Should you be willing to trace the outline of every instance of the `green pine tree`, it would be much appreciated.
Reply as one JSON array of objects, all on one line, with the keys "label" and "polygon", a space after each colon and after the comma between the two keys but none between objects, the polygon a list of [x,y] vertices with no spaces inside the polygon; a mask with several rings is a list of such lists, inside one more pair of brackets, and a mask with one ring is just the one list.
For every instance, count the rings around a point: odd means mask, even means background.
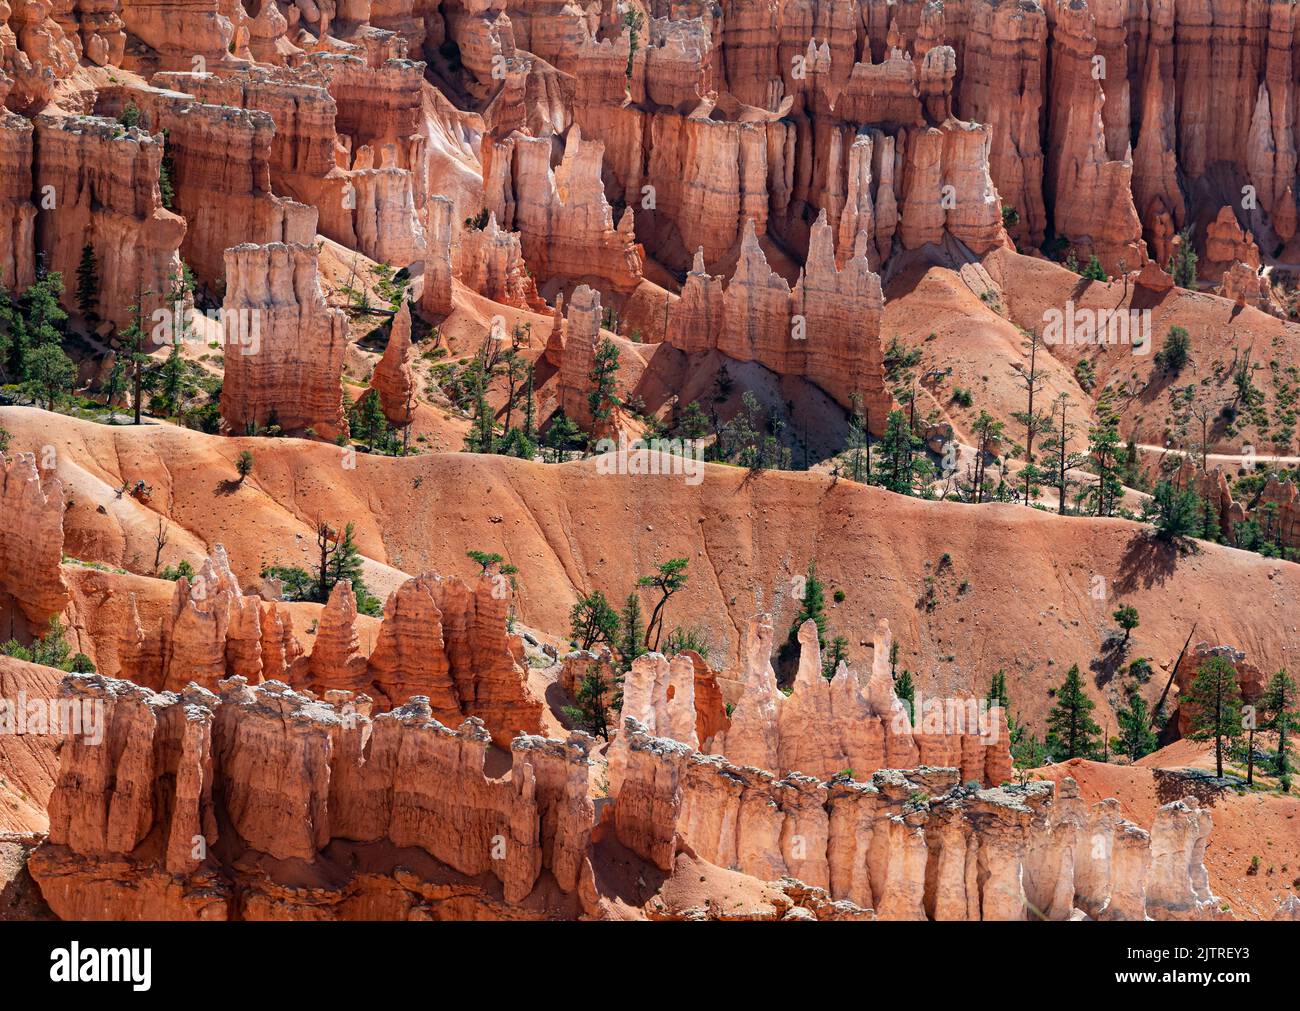
[{"label": "green pine tree", "polygon": [[1150,710],[1146,701],[1135,687],[1130,687],[1128,694],[1127,705],[1116,713],[1120,733],[1111,740],[1111,748],[1117,752],[1127,755],[1132,763],[1157,749],[1157,736],[1151,725]]},{"label": "green pine tree", "polygon": [[622,670],[626,672],[631,667],[632,661],[646,651],[644,640],[646,633],[638,594],[634,591],[628,595],[620,615],[619,650]]},{"label": "green pine tree", "polygon": [[894,680],[894,693],[903,703],[908,713],[909,721],[915,723],[914,709],[915,689],[913,680],[909,670],[904,669],[900,675]]},{"label": "green pine tree", "polygon": [[81,315],[91,327],[100,320],[97,312],[100,284],[96,255],[93,245],[88,242],[83,247],[81,258],[77,272],[77,280],[76,301]]},{"label": "green pine tree", "polygon": [[1201,663],[1187,695],[1179,702],[1193,712],[1192,725],[1188,737],[1195,741],[1215,741],[1216,777],[1223,778],[1224,743],[1235,741],[1242,733],[1241,701],[1236,672],[1231,662],[1220,656],[1211,656]]},{"label": "green pine tree", "polygon": [[842,635],[835,635],[822,655],[822,676],[829,681],[833,679],[841,663],[848,663],[848,639]]},{"label": "green pine tree", "polygon": [[616,387],[620,355],[618,348],[610,339],[604,337],[596,349],[592,369],[588,377],[592,385],[592,389],[588,396],[588,403],[593,420],[597,424],[610,418],[614,409],[620,405]]},{"label": "green pine tree", "polygon": [[989,702],[1006,710],[1009,708],[1009,699],[1006,682],[1005,670],[1001,669],[993,676],[987,698]]},{"label": "green pine tree", "polygon": [[1048,729],[1046,748],[1054,761],[1065,761],[1076,757],[1090,758],[1098,751],[1101,729],[1090,716],[1096,705],[1085,693],[1077,663],[1069,669],[1062,687],[1057,692],[1055,705],[1051,708],[1047,720]]},{"label": "green pine tree", "polygon": [[580,595],[570,612],[570,637],[584,650],[589,650],[598,645],[604,645],[616,650],[620,617],[606,599],[602,591],[596,590],[589,594]]},{"label": "green pine tree", "polygon": [[1295,680],[1284,669],[1279,671],[1270,679],[1260,704],[1265,714],[1265,727],[1275,732],[1278,737],[1276,773],[1282,781],[1283,789],[1289,793],[1292,743],[1292,731],[1300,722],[1300,694]]},{"label": "green pine tree", "polygon": [[26,365],[26,387],[33,397],[45,400],[48,411],[54,412],[58,401],[73,390],[76,376],[76,369],[74,364],[57,344],[46,344],[37,347],[28,354]]}]

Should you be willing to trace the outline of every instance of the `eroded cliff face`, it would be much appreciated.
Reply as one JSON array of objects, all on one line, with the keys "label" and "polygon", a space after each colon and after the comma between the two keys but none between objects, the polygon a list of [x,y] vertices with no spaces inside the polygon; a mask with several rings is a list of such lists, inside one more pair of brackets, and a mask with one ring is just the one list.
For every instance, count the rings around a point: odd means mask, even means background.
[{"label": "eroded cliff face", "polygon": [[[453,731],[434,720],[426,698],[418,697],[389,713],[370,717],[368,699],[337,691],[321,702],[276,682],[250,687],[241,676],[221,681],[216,694],[195,686],[164,694],[96,675],[67,679],[66,694],[102,705],[108,734],[102,746],[69,740],[50,806],[50,835],[29,865],[51,907],[63,918],[262,919],[440,918],[478,914],[526,917],[580,910],[579,884],[591,875],[587,852],[594,813],[585,775],[590,738],[578,734],[563,742],[522,735],[512,743],[513,767],[506,778],[492,779],[483,772],[490,736],[475,718]],[[302,874],[278,881],[275,866],[294,860]],[[527,901],[544,873],[552,883],[529,910]]]},{"label": "eroded cliff face", "polygon": [[730,728],[716,738],[711,750],[737,763],[771,770],[778,774],[799,773],[827,780],[846,771],[854,778],[868,777],[880,769],[910,768],[918,764],[957,768],[963,781],[996,787],[1010,780],[1012,773],[1005,714],[1000,707],[983,706],[977,698],[922,700],[913,714],[895,694],[889,664],[891,637],[886,621],[877,625],[872,672],[863,679],[843,662],[829,682],[823,675],[816,624],[808,621],[799,629],[799,662],[792,693],[788,697],[779,689],[772,665],[772,629],[769,616],[759,614],[749,621],[743,646],[742,694],[730,716]]},{"label": "eroded cliff face", "polygon": [[[758,362],[779,375],[800,376],[816,384],[848,410],[862,409],[874,433],[881,434],[894,400],[885,387],[880,329],[884,301],[878,276],[870,270],[865,252],[857,252],[840,270],[836,267],[832,230],[823,211],[813,229],[808,263],[793,288],[770,268],[752,221],[747,224],[737,266],[729,284],[706,273],[703,250],[696,253],[695,268],[687,276],[681,299],[669,306],[665,340],[687,354],[716,350],[736,360]],[[859,232],[855,249],[864,250],[871,239],[868,232]]]},{"label": "eroded cliff face", "polygon": [[119,677],[162,690],[180,690],[192,683],[209,691],[227,676],[240,676],[253,683],[269,680],[286,680],[303,652],[293,634],[292,617],[275,603],[241,591],[223,547],[217,544],[192,580],[183,576],[176,581],[168,612],[159,627],[147,627],[142,623],[134,594],[130,596],[128,624],[121,631],[119,649]]},{"label": "eroded cliff face", "polygon": [[275,424],[288,434],[308,434],[331,441],[347,433],[340,383],[348,333],[344,312],[328,306],[318,280],[318,250],[313,246],[273,242],[265,245],[242,244],[225,251],[226,291],[223,310],[238,321],[246,338],[226,354],[221,404],[222,420],[231,432],[245,433]]},{"label": "eroded cliff face", "polygon": [[42,475],[34,454],[18,453],[9,458],[0,452],[0,505],[7,520],[0,528],[0,612],[4,617],[4,637],[6,641],[16,634],[43,635],[50,619],[60,614],[69,602],[69,592],[60,569],[63,547],[63,515],[65,499],[61,482],[52,475]]},{"label": "eroded cliff face", "polygon": [[[508,579],[493,568],[473,583],[430,573],[407,580],[389,596],[373,649],[367,657],[358,636],[356,599],[349,580],[337,581],[316,621],[312,650],[307,656],[295,635],[292,617],[286,605],[241,590],[222,545],[216,545],[193,578],[177,579],[167,610],[154,622],[143,621],[133,593],[128,595],[127,620],[117,637],[118,677],[158,691],[181,691],[190,683],[211,691],[226,677],[243,677],[250,685],[273,680],[322,694],[334,689],[367,693],[378,710],[394,709],[416,694],[427,699],[436,718],[451,726],[470,716],[480,719],[500,746],[507,749],[518,735],[540,733],[541,704],[528,691],[519,640],[506,629],[513,596]],[[35,587],[26,579],[17,583],[33,601],[48,598],[46,608],[57,602],[53,588]]]},{"label": "eroded cliff face", "polygon": [[628,718],[621,732],[628,736],[626,771],[615,805],[613,823],[622,844],[663,870],[671,869],[676,846],[683,843],[705,860],[768,881],[788,875],[875,914],[877,919],[988,920],[1069,919],[1079,910],[1096,919],[1184,919],[1213,917],[1217,902],[1209,891],[1202,858],[1211,818],[1191,797],[1162,806],[1149,833],[1113,815],[1113,800],[1086,809],[1072,780],[1065,781],[1057,798],[1052,783],[1038,782],[985,789],[972,782],[962,786],[959,769],[929,767],[877,770],[866,783],[841,776],[826,782],[797,772],[780,777],[769,771],[694,752],[688,745],[649,735],[638,721]]},{"label": "eroded cliff face", "polygon": [[[99,299],[102,317],[124,329],[132,320],[131,306],[142,304],[147,321],[155,308],[163,305],[174,278],[180,276],[180,249],[187,229],[185,219],[164,208],[158,180],[163,154],[163,139],[102,117],[57,117],[41,115],[34,120],[34,182],[43,199],[35,230],[37,249],[44,255],[46,270],[59,271],[66,280],[75,278],[84,247],[89,243],[96,252],[100,281]],[[65,283],[65,302],[72,306],[74,285]]]}]

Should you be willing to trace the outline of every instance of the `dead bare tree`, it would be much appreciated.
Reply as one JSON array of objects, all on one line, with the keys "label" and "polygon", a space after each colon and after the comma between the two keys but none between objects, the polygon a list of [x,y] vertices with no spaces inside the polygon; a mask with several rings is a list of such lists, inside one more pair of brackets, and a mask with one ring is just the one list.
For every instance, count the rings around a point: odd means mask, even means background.
[{"label": "dead bare tree", "polygon": [[328,569],[330,560],[339,548],[338,534],[325,520],[318,518],[315,525],[316,541],[319,553],[318,598],[323,602],[327,600],[328,587]]},{"label": "dead bare tree", "polygon": [[1016,414],[1016,418],[1026,429],[1025,503],[1029,505],[1032,501],[1031,491],[1032,479],[1035,474],[1033,448],[1034,438],[1039,432],[1047,430],[1052,420],[1040,412],[1036,413],[1034,409],[1035,394],[1042,385],[1043,381],[1037,370],[1036,363],[1038,351],[1042,344],[1042,337],[1035,331],[1031,330],[1027,332],[1028,341],[1022,345],[1029,353],[1029,362],[1027,370],[1022,363],[1013,363],[1013,377],[1027,394],[1027,408],[1025,412]]},{"label": "dead bare tree", "polygon": [[157,531],[154,538],[156,550],[153,570],[156,574],[160,569],[162,553],[169,539],[169,526],[164,518],[159,517]]}]

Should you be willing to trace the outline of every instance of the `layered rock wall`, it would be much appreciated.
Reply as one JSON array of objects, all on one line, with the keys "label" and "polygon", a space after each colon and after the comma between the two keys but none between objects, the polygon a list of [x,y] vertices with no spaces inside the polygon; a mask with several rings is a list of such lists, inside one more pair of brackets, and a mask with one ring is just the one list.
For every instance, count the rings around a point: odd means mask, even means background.
[{"label": "layered rock wall", "polygon": [[288,434],[314,433],[315,437],[331,441],[348,431],[342,404],[341,377],[348,332],[344,312],[328,307],[317,277],[318,253],[314,246],[274,243],[264,245],[242,244],[225,251],[226,293],[223,308],[232,319],[239,319],[246,339],[227,351],[221,402],[222,420],[230,431],[241,434],[275,424]]},{"label": "layered rock wall", "polygon": [[65,503],[62,483],[54,475],[42,476],[33,453],[19,453],[8,458],[0,452],[0,505],[7,522],[0,526],[0,602],[7,619],[0,633],[6,641],[16,635],[43,635],[51,618],[61,614],[71,597],[60,568],[64,543],[63,518]]},{"label": "layered rock wall", "polygon": [[186,231],[186,221],[164,207],[158,179],[164,152],[163,138],[99,117],[55,117],[43,115],[35,119],[35,181],[42,207],[36,218],[36,244],[47,269],[63,274],[66,304],[73,307],[76,271],[87,243],[95,249],[100,280],[99,315],[124,329],[133,319],[130,307],[142,302],[146,320],[164,300],[174,277],[180,276],[180,250]]},{"label": "layered rock wall", "polygon": [[[495,878],[505,903],[521,903],[548,870],[561,891],[573,893],[592,872],[586,858],[594,811],[586,789],[589,738],[576,734],[566,742],[523,736],[513,743],[514,768],[505,779],[490,779],[483,770],[490,737],[477,720],[468,720],[456,732],[435,721],[423,697],[374,719],[349,693],[334,693],[326,703],[294,692],[278,682],[251,687],[239,676],[219,683],[219,696],[196,686],[165,694],[95,675],[69,677],[64,690],[72,698],[104,706],[107,737],[98,747],[72,737],[66,745],[50,808],[50,839],[31,861],[31,870],[52,908],[65,919],[102,919],[127,914],[164,919],[293,918],[367,918],[368,891],[410,888],[405,904],[421,906],[421,886],[412,872],[395,869],[379,884],[334,862],[332,846],[417,849],[467,879]],[[333,880],[331,885],[304,891],[243,870],[259,857],[294,861]]]}]

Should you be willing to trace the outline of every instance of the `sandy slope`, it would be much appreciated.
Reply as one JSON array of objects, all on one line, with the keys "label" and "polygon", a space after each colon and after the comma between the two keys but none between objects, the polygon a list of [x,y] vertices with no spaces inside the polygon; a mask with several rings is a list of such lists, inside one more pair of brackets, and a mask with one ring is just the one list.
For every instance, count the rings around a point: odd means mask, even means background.
[{"label": "sandy slope", "polygon": [[[997,669],[1006,668],[1015,710],[1038,723],[1070,663],[1080,663],[1099,698],[1089,664],[1096,659],[1119,599],[1135,604],[1142,616],[1129,655],[1153,657],[1157,670],[1147,689],[1153,697],[1164,683],[1159,667],[1174,660],[1195,619],[1198,638],[1234,643],[1263,668],[1300,667],[1296,601],[1300,567],[1217,545],[1181,558],[1154,545],[1137,523],[1060,517],[1011,505],[970,506],[914,500],[814,474],[747,472],[713,465],[695,487],[681,477],[601,475],[594,461],[555,466],[457,453],[400,459],[360,456],[349,470],[338,447],[288,440],[222,439],[172,427],[108,427],[11,407],[0,412],[20,451],[52,444],[67,496],[67,555],[149,572],[158,517],[165,516],[174,532],[163,559],[198,558],[206,545],[225,543],[240,579],[249,580],[269,560],[310,565],[314,517],[355,521],[359,545],[371,561],[366,578],[382,594],[407,574],[429,569],[468,576],[476,570],[465,549],[498,551],[520,568],[520,620],[535,628],[562,633],[576,590],[599,588],[618,600],[657,562],[676,556],[690,559],[690,584],[670,606],[669,624],[701,625],[713,639],[715,664],[733,664],[745,618],[759,609],[772,610],[782,631],[794,617],[793,581],[813,558],[828,586],[831,630],[847,636],[854,661],[868,663],[875,620],[888,617],[901,644],[900,665],[913,670],[927,693],[984,688]],[[242,486],[231,486],[235,456],[247,445],[256,455],[255,472]],[[154,489],[147,504],[114,493],[123,481],[143,480]],[[934,576],[934,607],[923,604],[927,575]]]}]

